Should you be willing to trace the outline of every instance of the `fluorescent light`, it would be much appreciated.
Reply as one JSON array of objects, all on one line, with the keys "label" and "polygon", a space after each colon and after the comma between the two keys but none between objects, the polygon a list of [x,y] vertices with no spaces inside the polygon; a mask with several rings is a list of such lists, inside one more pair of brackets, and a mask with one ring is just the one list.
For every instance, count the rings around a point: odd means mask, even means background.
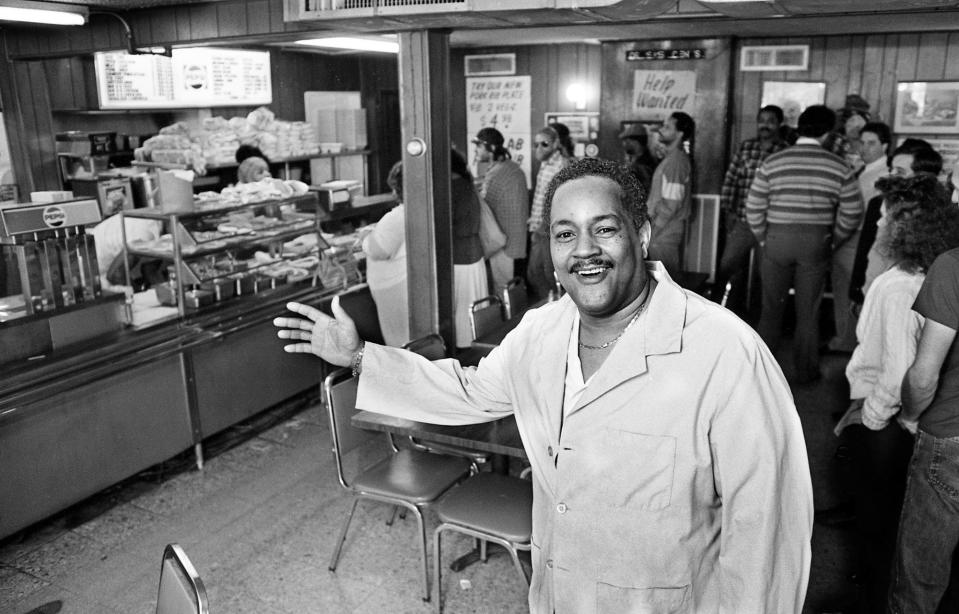
[{"label": "fluorescent light", "polygon": [[399,44],[395,41],[348,37],[333,37],[329,38],[309,39],[296,41],[296,44],[326,48],[343,49],[359,51],[366,51],[398,54],[399,48]]},{"label": "fluorescent light", "polygon": [[87,12],[85,7],[76,7],[52,3],[32,2],[24,0],[7,0],[0,3],[0,20],[56,25],[85,25]]}]

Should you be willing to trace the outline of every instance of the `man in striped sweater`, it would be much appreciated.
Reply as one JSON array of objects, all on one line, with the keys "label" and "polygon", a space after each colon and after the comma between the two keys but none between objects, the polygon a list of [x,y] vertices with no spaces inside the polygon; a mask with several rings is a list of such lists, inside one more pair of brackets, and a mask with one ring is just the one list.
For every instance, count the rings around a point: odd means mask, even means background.
[{"label": "man in striped sweater", "polygon": [[833,250],[847,240],[858,227],[863,211],[862,197],[855,174],[840,157],[823,148],[822,143],[835,123],[835,113],[823,105],[813,105],[800,114],[797,144],[768,157],[757,172],[747,198],[746,211],[747,221],[761,248],[762,308],[758,331],[774,353],[780,343],[785,302],[791,287],[795,289],[796,326],[794,348],[795,363],[794,384],[808,383],[819,378],[819,309]]}]

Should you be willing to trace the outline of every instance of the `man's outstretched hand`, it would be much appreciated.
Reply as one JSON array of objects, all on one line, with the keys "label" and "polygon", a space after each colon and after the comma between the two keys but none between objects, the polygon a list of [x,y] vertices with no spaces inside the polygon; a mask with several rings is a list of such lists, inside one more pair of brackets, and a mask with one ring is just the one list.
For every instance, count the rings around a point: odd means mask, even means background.
[{"label": "man's outstretched hand", "polygon": [[292,340],[296,342],[284,346],[284,351],[291,353],[311,353],[337,366],[349,366],[355,352],[359,350],[362,343],[353,321],[340,305],[338,296],[332,300],[331,306],[334,317],[329,317],[318,309],[301,303],[291,302],[287,304],[287,309],[306,318],[280,317],[273,319],[273,325],[280,329],[277,334],[279,338]]}]

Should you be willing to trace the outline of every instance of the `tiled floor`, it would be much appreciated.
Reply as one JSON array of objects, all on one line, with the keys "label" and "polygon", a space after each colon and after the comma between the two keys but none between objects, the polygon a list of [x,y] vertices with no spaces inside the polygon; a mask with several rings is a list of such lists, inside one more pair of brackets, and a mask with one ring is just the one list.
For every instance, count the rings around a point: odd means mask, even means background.
[{"label": "tiled floor", "polygon": [[[327,428],[318,407],[276,409],[209,442],[207,467],[198,473],[187,453],[0,544],[0,613],[25,614],[45,604],[61,602],[63,614],[145,614],[154,612],[160,559],[165,543],[176,542],[183,546],[206,583],[212,614],[230,614],[431,612],[433,607],[420,601],[420,579],[414,519],[398,520],[391,528],[384,525],[390,512],[386,506],[361,502],[335,576],[326,570],[334,541],[350,500],[337,483]],[[808,443],[817,509],[837,502],[831,412],[844,407],[844,356],[828,356],[824,358],[824,379],[815,385],[793,389]],[[487,563],[475,565],[458,574],[444,572],[447,612],[526,612],[524,586],[502,552]],[[815,612],[843,591],[849,566],[848,533],[816,526],[813,567],[806,612]],[[444,538],[444,559],[451,560],[471,547],[464,537]]]}]

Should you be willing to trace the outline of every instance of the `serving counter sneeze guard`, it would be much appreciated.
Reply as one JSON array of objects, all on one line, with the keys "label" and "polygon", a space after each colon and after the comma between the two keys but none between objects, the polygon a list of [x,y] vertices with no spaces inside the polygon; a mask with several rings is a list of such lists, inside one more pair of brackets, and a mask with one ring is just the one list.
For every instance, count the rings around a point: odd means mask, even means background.
[{"label": "serving counter sneeze guard", "polygon": [[35,204],[19,204],[0,206],[0,247],[5,262],[16,263],[16,274],[7,279],[0,301],[0,364],[44,354],[120,329],[123,325],[122,310],[123,295],[102,292],[93,237],[85,232],[85,226],[101,220],[100,207],[94,198],[62,202]]},{"label": "serving counter sneeze guard", "polygon": [[[317,211],[318,200],[314,192],[301,195],[255,202],[208,201],[199,203],[192,210],[166,211],[159,208],[144,208],[121,212],[127,286],[136,288],[130,320],[137,329],[153,324],[147,312],[162,314],[164,310],[186,321],[195,321],[214,311],[225,312],[232,308],[251,309],[255,306],[301,289],[307,284],[317,287],[323,282],[321,263],[331,248],[322,237],[319,224],[323,217]],[[162,267],[165,281],[141,284],[132,276],[129,262],[152,260]],[[162,234],[154,241],[130,240],[128,224],[149,221],[162,225]]]}]

